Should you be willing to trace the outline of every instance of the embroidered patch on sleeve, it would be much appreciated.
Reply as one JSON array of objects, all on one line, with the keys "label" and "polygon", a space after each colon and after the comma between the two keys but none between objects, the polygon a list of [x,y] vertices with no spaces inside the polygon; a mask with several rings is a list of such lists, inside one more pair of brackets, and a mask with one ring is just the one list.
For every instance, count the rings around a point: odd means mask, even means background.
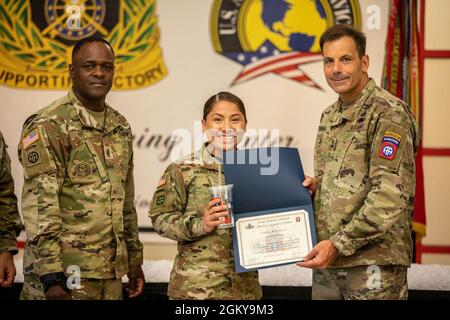
[{"label": "embroidered patch on sleeve", "polygon": [[394,159],[397,152],[398,148],[400,145],[401,135],[391,131],[386,131],[382,140],[381,148],[379,153],[380,157],[388,160],[392,160]]},{"label": "embroidered patch on sleeve", "polygon": [[160,207],[164,205],[166,200],[166,199],[165,195],[161,195],[157,197],[156,202],[156,207]]},{"label": "embroidered patch on sleeve", "polygon": [[40,152],[37,147],[33,147],[27,150],[26,151],[26,162],[28,167],[31,167],[40,164],[42,161]]},{"label": "embroidered patch on sleeve", "polygon": [[39,133],[37,128],[32,131],[24,138],[23,137],[22,144],[24,149],[27,149],[27,147],[39,140]]}]

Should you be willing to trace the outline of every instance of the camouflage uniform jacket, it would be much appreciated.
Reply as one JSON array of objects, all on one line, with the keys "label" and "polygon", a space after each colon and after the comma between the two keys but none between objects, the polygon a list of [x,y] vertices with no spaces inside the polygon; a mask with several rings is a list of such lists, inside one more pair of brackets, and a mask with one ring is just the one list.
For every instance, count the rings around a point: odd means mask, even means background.
[{"label": "camouflage uniform jacket", "polygon": [[78,100],[72,90],[67,95],[29,117],[24,124],[21,141],[19,145],[19,158],[24,169],[24,182],[22,196],[22,210],[27,236],[27,245],[24,258],[24,273],[34,273],[40,276],[50,273],[66,271],[68,266],[75,265],[80,267],[82,278],[103,279],[120,278],[127,273],[129,265],[141,265],[143,261],[142,245],[138,237],[137,216],[134,205],[133,159],[131,129],[125,118],[109,106],[106,106],[104,128],[100,127],[96,120]]},{"label": "camouflage uniform jacket", "polygon": [[[152,220],[153,226],[160,235],[178,241],[178,251],[170,277],[168,295],[173,298],[182,299],[260,299],[262,295],[257,272],[252,272],[237,274],[234,269],[234,259],[231,229],[217,229],[209,234],[205,234],[202,225],[202,216],[210,199],[210,194],[207,187],[219,184],[220,161],[214,159],[204,146],[201,150],[169,165],[161,179],[154,194],[149,214]],[[224,181],[223,172],[220,181]]]},{"label": "camouflage uniform jacket", "polygon": [[17,199],[14,193],[14,182],[11,174],[10,159],[6,149],[6,145],[3,137],[0,131],[0,253],[5,252],[10,252],[15,255],[18,252],[16,248],[16,239],[21,230],[22,226],[17,206]]},{"label": "camouflage uniform jacket", "polygon": [[417,144],[414,117],[407,104],[377,86],[371,78],[358,100],[342,113],[341,104],[339,100],[323,112],[315,146],[315,175],[319,180],[319,185],[314,198],[315,216],[319,241],[330,239],[340,253],[331,267],[345,267],[376,264],[381,265],[400,265],[409,266],[412,255],[411,229],[415,187],[415,156]]}]

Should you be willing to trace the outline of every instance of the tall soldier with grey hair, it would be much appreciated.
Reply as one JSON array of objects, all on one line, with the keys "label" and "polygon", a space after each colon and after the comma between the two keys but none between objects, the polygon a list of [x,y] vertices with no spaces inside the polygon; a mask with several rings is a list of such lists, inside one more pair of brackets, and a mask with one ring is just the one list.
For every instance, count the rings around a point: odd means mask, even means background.
[{"label": "tall soldier with grey hair", "polygon": [[326,30],[320,40],[324,71],[328,84],[339,96],[338,100],[323,112],[315,144],[315,177],[307,177],[304,183],[314,195],[315,220],[319,242],[299,266],[313,268],[312,299],[406,299],[408,295],[407,272],[412,256],[412,242],[411,233],[415,186],[415,157],[417,141],[414,117],[408,105],[386,91],[378,87],[368,75],[369,58],[365,53],[366,37],[347,25],[336,25]]}]

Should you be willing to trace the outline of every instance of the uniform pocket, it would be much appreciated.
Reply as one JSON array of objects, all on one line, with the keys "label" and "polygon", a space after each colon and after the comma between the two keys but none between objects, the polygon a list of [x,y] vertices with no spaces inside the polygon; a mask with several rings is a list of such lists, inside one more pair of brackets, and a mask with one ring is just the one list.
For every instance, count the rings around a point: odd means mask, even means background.
[{"label": "uniform pocket", "polygon": [[208,189],[212,184],[210,180],[206,175],[202,174],[197,174],[194,179],[190,185],[189,192],[189,197],[193,196],[193,199],[198,216],[202,217],[205,210],[206,210],[208,206],[208,202],[210,201],[211,197],[210,193]]},{"label": "uniform pocket", "polygon": [[355,133],[347,140],[346,144],[337,147],[343,152],[340,156],[340,162],[339,169],[336,173],[336,179],[337,179],[339,188],[343,188],[345,190],[349,190],[353,191],[360,190],[362,185],[365,183],[365,178],[368,174],[368,170],[369,166],[368,159],[370,152],[369,147],[365,139],[359,133]]},{"label": "uniform pocket", "polygon": [[111,173],[111,170],[118,173],[122,179],[126,180],[129,171],[131,167],[132,151],[130,142],[131,140],[131,133],[129,130],[125,130],[121,127],[118,127],[115,131],[111,133],[105,138],[105,142],[104,146],[106,166]]},{"label": "uniform pocket", "polygon": [[75,188],[82,189],[90,187],[98,187],[102,182],[102,177],[101,170],[105,170],[101,167],[99,168],[95,160],[94,156],[89,149],[86,143],[81,143],[77,148],[72,150],[67,168],[67,172],[70,179]]},{"label": "uniform pocket", "polygon": [[37,196],[38,192],[37,179],[33,180],[25,181],[24,186],[22,192],[22,197],[21,204],[25,230],[27,235],[28,241],[33,241],[38,233],[38,198]]},{"label": "uniform pocket", "polygon": [[125,141],[124,140],[120,146],[122,148],[120,149],[119,156],[121,160],[121,169],[122,179],[126,181],[128,174],[129,170],[132,170],[132,163],[130,163],[131,159],[131,153],[130,146],[128,142],[128,140]]}]

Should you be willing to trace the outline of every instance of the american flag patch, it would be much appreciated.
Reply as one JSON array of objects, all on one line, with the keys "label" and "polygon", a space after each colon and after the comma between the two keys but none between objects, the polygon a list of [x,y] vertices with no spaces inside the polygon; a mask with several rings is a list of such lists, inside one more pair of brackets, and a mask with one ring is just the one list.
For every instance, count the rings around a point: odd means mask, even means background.
[{"label": "american flag patch", "polygon": [[22,144],[24,149],[25,149],[29,146],[35,142],[39,140],[39,134],[37,129],[34,129],[31,133],[22,140]]}]

